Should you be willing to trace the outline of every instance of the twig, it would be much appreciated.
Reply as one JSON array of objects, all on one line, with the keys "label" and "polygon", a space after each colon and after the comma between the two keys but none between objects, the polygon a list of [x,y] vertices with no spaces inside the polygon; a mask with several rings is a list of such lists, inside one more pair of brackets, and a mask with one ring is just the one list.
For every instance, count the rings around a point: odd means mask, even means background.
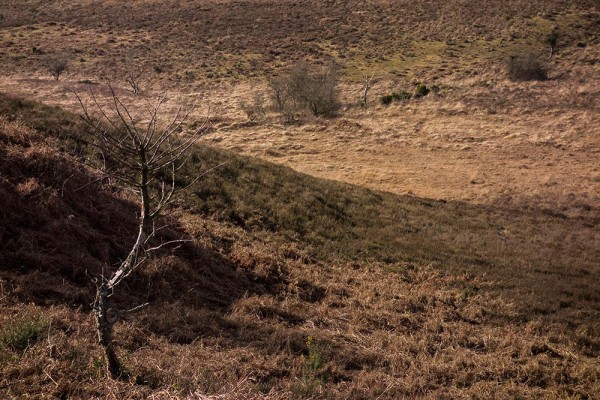
[{"label": "twig", "polygon": [[138,311],[146,307],[151,304],[148,302],[147,302],[127,310],[123,310],[119,311],[119,313],[120,315],[133,313]]},{"label": "twig", "polygon": [[170,244],[177,243],[181,243],[192,242],[192,240],[188,239],[181,239],[179,240],[173,240],[165,242],[158,246],[146,249],[145,252],[147,253],[161,249],[161,248]]}]

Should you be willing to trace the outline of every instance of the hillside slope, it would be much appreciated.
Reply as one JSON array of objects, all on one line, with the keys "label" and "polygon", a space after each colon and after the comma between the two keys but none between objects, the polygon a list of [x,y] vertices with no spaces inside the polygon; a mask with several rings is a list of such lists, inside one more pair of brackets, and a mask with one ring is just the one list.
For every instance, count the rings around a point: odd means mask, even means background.
[{"label": "hillside slope", "polygon": [[573,218],[540,210],[514,210],[397,196],[306,176],[282,167],[206,147],[198,147],[185,179],[227,161],[190,190],[173,211],[165,238],[189,237],[191,244],[163,253],[135,275],[116,299],[117,305],[130,306],[149,300],[151,306],[117,324],[117,339],[121,355],[132,376],[131,381],[111,382],[105,377],[89,311],[94,277],[123,257],[135,226],[135,208],[126,194],[112,189],[99,177],[75,161],[89,152],[80,140],[86,131],[75,116],[54,108],[2,95],[0,101],[1,248],[0,253],[0,393],[2,397],[121,398],[201,398],[205,394],[222,394],[227,398],[458,398],[523,397],[588,398],[599,391],[599,300],[600,250],[597,217]]}]

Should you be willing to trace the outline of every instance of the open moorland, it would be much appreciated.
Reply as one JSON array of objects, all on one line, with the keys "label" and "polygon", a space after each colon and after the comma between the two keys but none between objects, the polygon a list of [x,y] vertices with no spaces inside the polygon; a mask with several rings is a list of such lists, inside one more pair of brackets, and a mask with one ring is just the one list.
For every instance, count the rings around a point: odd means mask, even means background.
[{"label": "open moorland", "polygon": [[[10,1],[0,0],[0,398],[382,399],[527,398],[596,399],[600,391],[600,4],[596,0],[503,1],[271,0]],[[148,116],[149,104],[159,92],[167,95],[160,117],[165,121],[196,100],[199,104],[180,133],[182,138],[205,120],[210,122],[182,173],[180,185],[191,183],[163,217],[159,242],[184,237],[188,240],[178,248],[161,250],[113,296],[120,309],[148,302],[149,306],[115,323],[116,349],[128,373],[121,380],[108,378],[91,311],[95,290],[94,280],[126,257],[136,231],[136,198],[81,162],[93,153],[75,91],[89,104],[92,92],[101,102],[110,98],[109,84],[134,114]],[[340,109],[329,118],[300,114],[288,123],[272,106],[269,81],[301,62],[316,68],[334,65],[339,74]],[[531,54],[543,60],[549,74],[545,80],[513,80],[507,68],[511,55]],[[382,104],[382,97],[391,93],[414,93],[421,83],[432,90],[426,95]],[[67,60],[67,70],[54,80],[47,66],[55,59]],[[373,77],[365,106],[359,104],[364,80]]]}]

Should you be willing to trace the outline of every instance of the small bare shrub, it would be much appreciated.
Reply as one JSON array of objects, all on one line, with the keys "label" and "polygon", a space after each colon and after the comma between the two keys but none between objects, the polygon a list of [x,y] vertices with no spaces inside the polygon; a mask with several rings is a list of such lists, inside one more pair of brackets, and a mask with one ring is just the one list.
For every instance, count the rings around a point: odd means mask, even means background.
[{"label": "small bare shrub", "polygon": [[58,81],[61,75],[67,70],[68,66],[68,61],[65,57],[61,56],[55,56],[57,57],[52,57],[48,59],[46,63],[46,67],[48,71],[55,80]]},{"label": "small bare shrub", "polygon": [[276,77],[269,81],[270,95],[270,99],[273,105],[273,108],[283,116],[286,123],[292,123],[295,119],[296,113],[300,110],[299,106],[289,93],[288,81],[286,76]]},{"label": "small bare shrub", "polygon": [[295,69],[292,74],[293,90],[292,95],[296,97],[298,102],[302,104],[315,116],[321,116],[330,117],[335,115],[339,109],[340,105],[338,98],[338,93],[337,88],[339,79],[337,70],[333,67],[326,68],[315,72],[309,70],[308,66],[300,66]]},{"label": "small bare shrub", "polygon": [[332,66],[314,71],[308,64],[299,64],[294,67],[285,75],[272,79],[269,83],[271,90],[271,100],[276,110],[282,113],[288,121],[293,120],[293,116],[297,111],[304,110],[308,111],[315,116],[333,117],[340,108],[338,89],[339,75],[337,69]]},{"label": "small bare shrub", "polygon": [[125,82],[129,85],[131,89],[134,94],[139,94],[142,92],[141,85],[141,79],[143,75],[143,69],[139,66],[134,65],[130,65],[127,70],[125,74]]},{"label": "small bare shrub", "polygon": [[273,77],[268,83],[270,90],[270,98],[273,104],[274,109],[279,112],[282,112],[286,106],[286,104],[290,101],[290,97],[287,93],[287,88],[286,81],[284,77]]},{"label": "small bare shrub", "polygon": [[525,55],[521,54],[512,56],[508,59],[507,64],[508,73],[511,80],[516,81],[546,80],[548,77],[548,67],[542,62],[538,56],[531,54]]}]

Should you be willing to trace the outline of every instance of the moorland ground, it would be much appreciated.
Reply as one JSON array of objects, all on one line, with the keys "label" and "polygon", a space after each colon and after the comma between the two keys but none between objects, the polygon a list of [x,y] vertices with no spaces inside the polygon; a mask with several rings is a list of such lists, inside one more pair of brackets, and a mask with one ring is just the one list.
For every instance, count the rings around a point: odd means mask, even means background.
[{"label": "moorland ground", "polygon": [[[3,4],[1,89],[61,105],[76,112],[79,106],[67,89],[86,90],[81,82],[102,82],[101,77],[122,83],[130,68],[143,69],[142,86],[150,93],[168,89],[173,97],[173,110],[197,95],[219,122],[214,133],[206,138],[219,146],[256,156],[314,175],[396,193],[477,202],[532,204],[577,215],[583,210],[598,207],[599,182],[596,156],[599,149],[597,111],[599,107],[598,56],[600,17],[595,1],[504,2],[492,3],[423,1],[416,4],[377,1],[279,2],[166,2],[146,1],[125,5],[109,2],[32,2]],[[239,100],[251,100],[256,92],[267,92],[265,79],[300,60],[308,60],[318,65],[334,61],[342,67],[344,111],[338,120],[309,121],[301,126],[285,126],[272,117],[258,126],[245,126]],[[556,28],[560,34],[548,82],[508,82],[504,64],[508,56],[521,52],[549,55],[546,38]],[[411,90],[417,81],[442,88],[435,96],[388,107],[377,105],[380,96],[393,90]],[[46,58],[59,54],[70,59],[69,74],[59,83],[53,81],[45,68]],[[364,74],[377,76],[370,99],[373,106],[364,112],[357,105]]]},{"label": "moorland ground", "polygon": [[[600,217],[600,12],[596,1],[493,2],[437,1],[143,1],[128,3],[108,1],[0,1],[0,83],[1,97],[3,213],[1,265],[2,347],[0,391],[11,397],[180,397],[222,393],[228,397],[431,398],[595,398],[598,388]],[[72,113],[80,109],[71,91],[105,93],[108,79],[134,111],[141,111],[158,91],[169,92],[164,114],[173,115],[180,105],[200,100],[195,120],[209,115],[212,125],[187,173],[189,177],[227,161],[179,201],[170,235],[188,234],[194,244],[161,256],[137,275],[126,293],[119,294],[120,305],[151,300],[151,308],[117,325],[119,345],[132,379],[114,383],[105,378],[89,312],[93,285],[89,277],[121,257],[136,219],[128,196],[98,184],[96,176],[75,162],[86,150],[77,139],[85,130]],[[301,60],[319,66],[335,62],[341,69],[341,109],[336,119],[305,117],[289,125],[271,110],[260,121],[249,121],[239,104],[269,92],[265,81]],[[548,81],[512,82],[506,74],[506,57],[527,51],[545,58],[550,67]],[[439,89],[427,97],[382,105],[378,98],[392,91],[413,90],[418,81]],[[47,73],[46,61],[57,55],[69,59],[69,69],[57,82]],[[363,75],[376,75],[368,108],[357,105]],[[124,81],[130,69],[141,69],[143,94],[133,95]],[[559,44],[552,59],[545,39],[555,29]],[[61,106],[65,111],[18,99],[14,95]],[[309,363],[322,355],[322,364]]]}]

